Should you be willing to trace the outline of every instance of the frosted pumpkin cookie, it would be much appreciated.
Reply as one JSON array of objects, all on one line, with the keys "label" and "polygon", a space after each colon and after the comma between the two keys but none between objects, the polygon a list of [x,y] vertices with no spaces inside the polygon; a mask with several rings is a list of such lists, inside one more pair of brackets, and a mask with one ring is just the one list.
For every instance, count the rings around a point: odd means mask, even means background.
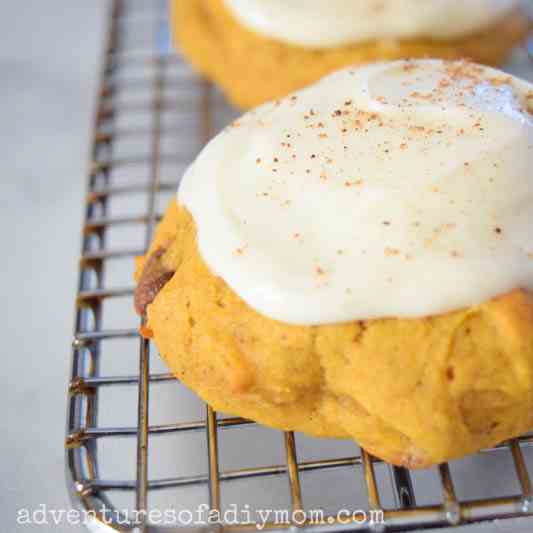
[{"label": "frosted pumpkin cookie", "polygon": [[198,69],[221,86],[231,101],[241,108],[247,108],[280,97],[314,82],[328,73],[345,66],[375,61],[417,57],[433,57],[450,59],[467,57],[481,63],[500,64],[519,41],[525,38],[528,28],[527,18],[519,6],[519,0],[329,0],[199,0],[172,0],[171,21],[176,45]]},{"label": "frosted pumpkin cookie", "polygon": [[217,410],[242,416],[279,429],[301,431],[320,437],[351,437],[379,458],[408,467],[423,467],[468,454],[533,429],[533,175],[532,85],[489,68],[466,62],[418,61],[385,63],[340,71],[305,90],[246,114],[209,143],[186,173],[146,256],[138,262],[136,309],[147,318],[145,333],[152,336],[171,371]]}]

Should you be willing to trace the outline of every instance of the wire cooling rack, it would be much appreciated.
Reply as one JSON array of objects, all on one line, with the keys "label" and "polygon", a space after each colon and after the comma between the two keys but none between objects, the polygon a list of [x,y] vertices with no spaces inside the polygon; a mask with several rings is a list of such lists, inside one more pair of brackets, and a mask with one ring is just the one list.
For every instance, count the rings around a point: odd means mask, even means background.
[{"label": "wire cooling rack", "polygon": [[[132,283],[133,259],[147,248],[162,211],[176,189],[180,175],[212,134],[234,115],[213,88],[198,77],[170,50],[166,1],[114,0],[111,5],[109,31],[96,117],[86,203],[68,407],[66,446],[67,482],[75,507],[89,518],[88,525],[95,530],[176,531],[255,530],[254,517],[262,510],[285,510],[291,514],[268,516],[266,527],[279,531],[296,526],[310,531],[383,530],[412,530],[424,527],[443,527],[533,514],[532,487],[526,464],[533,465],[533,435],[524,436],[466,459],[421,472],[386,465],[350,442],[314,439],[264,428],[248,421],[213,412],[165,371],[152,344],[138,336],[138,322],[132,311]],[[219,517],[233,507],[244,513],[222,525],[205,524],[206,514],[191,521],[191,512],[200,508],[220,511]],[[340,510],[361,511],[348,519]],[[310,510],[323,510],[323,515],[303,515]]]}]

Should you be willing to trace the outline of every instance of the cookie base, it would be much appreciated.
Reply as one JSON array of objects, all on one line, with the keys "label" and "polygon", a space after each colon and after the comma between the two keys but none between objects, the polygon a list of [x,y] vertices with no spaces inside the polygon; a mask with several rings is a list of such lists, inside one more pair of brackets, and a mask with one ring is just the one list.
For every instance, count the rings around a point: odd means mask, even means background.
[{"label": "cookie base", "polygon": [[418,319],[383,319],[322,326],[294,326],[275,321],[254,311],[219,277],[211,272],[198,253],[195,224],[187,210],[172,201],[146,257],[139,261],[137,279],[151,279],[145,271],[153,254],[159,254],[159,268],[174,273],[147,307],[147,335],[152,335],[165,362],[178,379],[195,391],[216,410],[248,418],[278,429],[300,431],[319,437],[352,438],[373,454],[395,464],[413,468],[422,468],[472,453],[533,429],[533,295],[523,290],[516,290],[482,305],[446,314]]}]

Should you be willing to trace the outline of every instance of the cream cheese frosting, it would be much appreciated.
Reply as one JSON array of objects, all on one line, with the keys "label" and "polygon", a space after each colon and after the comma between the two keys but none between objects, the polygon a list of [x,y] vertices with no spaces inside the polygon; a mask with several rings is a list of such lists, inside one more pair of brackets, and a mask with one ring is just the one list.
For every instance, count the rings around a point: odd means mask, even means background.
[{"label": "cream cheese frosting", "polygon": [[262,35],[296,45],[307,47],[325,48],[375,39],[386,39],[427,37],[437,39],[449,39],[472,33],[487,26],[519,4],[518,0],[312,0],[224,0],[226,5],[241,24]]},{"label": "cream cheese frosting", "polygon": [[257,312],[287,323],[310,325],[386,317],[422,317],[474,305],[515,288],[533,289],[533,85],[493,69],[464,62],[421,60],[376,64],[337,72],[309,88],[249,112],[212,140],[184,175],[177,198],[191,213],[197,226],[199,251],[208,266]]}]

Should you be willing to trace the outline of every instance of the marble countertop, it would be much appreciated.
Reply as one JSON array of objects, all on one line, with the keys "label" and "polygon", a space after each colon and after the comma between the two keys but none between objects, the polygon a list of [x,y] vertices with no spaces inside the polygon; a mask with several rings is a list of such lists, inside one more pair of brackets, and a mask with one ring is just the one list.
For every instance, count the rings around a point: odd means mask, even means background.
[{"label": "marble countertop", "polygon": [[[0,397],[3,415],[0,420],[0,473],[2,481],[0,489],[0,532],[26,531],[29,527],[16,523],[20,511],[37,509],[44,504],[50,509],[70,509],[64,481],[64,433],[67,385],[70,361],[69,340],[72,334],[74,298],[76,286],[82,212],[93,109],[98,81],[98,72],[109,0],[81,2],[31,0],[5,3],[0,21],[2,44],[0,48],[0,117],[1,184],[0,236],[4,252],[1,291],[4,301],[1,311],[4,365],[0,378]],[[480,527],[474,531],[525,532],[530,530],[519,522]],[[39,531],[71,532],[76,528],[64,522],[59,525],[34,526]]]}]

